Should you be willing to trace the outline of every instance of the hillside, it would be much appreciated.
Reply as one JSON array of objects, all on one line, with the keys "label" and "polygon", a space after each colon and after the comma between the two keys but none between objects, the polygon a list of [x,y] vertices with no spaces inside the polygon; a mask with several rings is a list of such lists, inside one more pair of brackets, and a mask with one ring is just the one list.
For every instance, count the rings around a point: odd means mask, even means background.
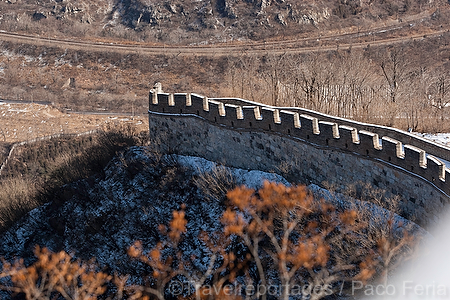
[{"label": "hillside", "polygon": [[132,116],[125,114],[115,114],[106,115],[93,112],[83,114],[70,111],[62,112],[51,105],[46,105],[31,103],[9,103],[0,101],[0,141],[8,143],[20,142],[51,135],[81,133],[93,130],[101,130],[109,126],[116,124],[128,124],[134,126],[140,130],[147,130],[148,126],[148,122],[146,117],[141,115],[137,116]]},{"label": "hillside", "polygon": [[[178,156],[160,156],[145,147],[132,147],[114,158],[106,167],[103,173],[65,186],[55,195],[54,200],[33,210],[1,235],[0,255],[11,261],[16,255],[24,258],[26,266],[34,262],[33,250],[36,244],[56,252],[63,250],[72,253],[73,257],[87,261],[94,257],[100,270],[109,274],[130,275],[126,284],[155,286],[158,277],[151,279],[154,268],[132,258],[127,250],[137,240],[147,250],[158,247],[158,243],[166,243],[163,227],[169,225],[173,211],[184,210],[186,215],[187,228],[180,243],[175,249],[162,251],[164,256],[176,249],[187,260],[186,269],[192,276],[208,272],[208,262],[215,258],[207,243],[200,238],[202,234],[214,235],[223,231],[223,215],[230,202],[224,199],[226,190],[242,184],[258,189],[264,179],[289,184],[286,180],[278,175],[253,170],[229,169],[199,158]],[[336,206],[338,210],[352,208],[358,211],[358,223],[368,227],[358,227],[358,233],[343,237],[347,247],[355,247],[351,239],[359,244],[357,258],[371,249],[377,251],[376,240],[380,237],[392,238],[382,225],[394,216],[393,230],[398,234],[404,230],[419,237],[427,233],[414,224],[370,203],[364,204],[346,196],[331,193],[311,184],[308,189],[319,199],[324,198],[326,202]],[[332,245],[336,246],[330,254],[356,266],[360,260],[354,260],[345,248],[339,248],[340,240],[332,239],[342,228],[330,233],[327,237]],[[233,251],[238,259],[244,258],[248,250],[244,244],[233,238],[227,251]],[[249,278],[256,278],[256,266],[249,261]],[[266,278],[276,285],[276,275],[269,270]],[[171,298],[174,289],[163,287],[167,299]],[[267,246],[268,240],[261,240],[261,250]],[[266,267],[270,257],[262,255]],[[328,206],[328,214],[333,215],[332,209]],[[3,297],[9,298],[8,293],[0,293]],[[220,264],[215,264],[214,268],[220,269]],[[335,295],[325,299],[336,299]],[[337,263],[330,260],[330,264]]]},{"label": "hillside", "polygon": [[[180,147],[175,138],[168,141],[149,140],[147,113],[150,89],[161,82],[164,91],[198,93],[209,97],[238,97],[271,105],[301,107],[330,115],[421,132],[448,132],[450,103],[450,6],[447,1],[401,0],[170,0],[166,1],[134,0],[9,0],[0,2],[0,99],[8,99],[0,103],[0,158],[3,163],[0,172],[0,255],[10,261],[21,256],[28,267],[37,261],[33,254],[36,245],[71,254],[71,263],[78,259],[89,262],[89,270],[101,270],[108,274],[130,275],[128,283],[152,288],[160,284],[157,269],[168,266],[171,280],[180,274],[170,273],[178,262],[187,260],[187,270],[200,277],[214,269],[218,278],[245,284],[265,281],[278,287],[284,278],[274,270],[287,257],[300,268],[295,280],[316,280],[319,275],[331,280],[333,291],[348,290],[347,278],[367,280],[374,275],[385,279],[403,257],[412,254],[417,242],[426,232],[414,223],[395,214],[402,212],[396,198],[385,199],[378,182],[391,184],[386,172],[377,171],[376,179],[369,179],[375,170],[367,162],[366,182],[343,185],[342,174],[329,171],[323,179],[333,176],[340,188],[320,181],[329,191],[312,184],[300,192],[313,206],[295,204],[295,214],[283,208],[287,201],[261,205],[262,219],[274,228],[271,236],[263,225],[250,222],[256,200],[265,194],[241,189],[242,194],[250,195],[247,207],[226,197],[226,192],[243,183],[258,190],[263,178],[289,185],[285,178],[273,173],[225,168],[199,158],[154,153],[157,144]],[[286,159],[279,159],[277,166],[281,171],[289,166],[284,160],[306,159],[307,155],[287,150]],[[141,244],[154,262],[166,260],[164,266],[138,260]],[[12,284],[2,279],[9,264],[0,259],[0,290]],[[283,237],[282,230],[288,226],[283,217],[294,219],[295,229]],[[291,253],[275,253],[277,240],[283,240]],[[255,147],[275,158],[269,144],[255,142]],[[261,135],[245,132],[234,139],[256,140]],[[1,291],[0,298],[24,298],[23,294]],[[54,138],[21,144],[17,142],[56,134]],[[336,154],[332,160],[340,168],[351,169]],[[311,156],[315,166],[307,169],[315,173],[325,165]],[[221,270],[219,265],[231,262],[240,268],[236,275],[233,267]],[[245,231],[252,237],[256,251],[248,241],[240,240]],[[258,258],[267,271],[266,278],[259,273]],[[165,290],[160,298],[175,299],[175,294]],[[23,278],[37,278],[36,285],[43,284],[47,275]],[[168,134],[169,120],[157,127]],[[422,194],[423,186],[412,183],[405,188],[413,186]],[[191,142],[190,132],[177,135]],[[226,237],[213,235],[223,231],[232,232]],[[94,129],[96,134],[74,135]],[[415,197],[401,204],[416,204]],[[225,144],[217,153],[231,150]],[[323,148],[314,151],[327,158]],[[274,191],[283,191],[282,185],[274,185]],[[336,300],[338,296],[328,294],[327,300]],[[204,126],[199,132],[212,135]],[[207,146],[193,146],[212,152]],[[107,292],[117,291],[109,284]],[[425,200],[416,206],[430,205]],[[207,284],[217,279],[210,275]]]},{"label": "hillside", "polygon": [[120,151],[128,147],[148,143],[148,131],[140,132],[138,128],[128,124],[118,123],[87,134],[61,134],[24,142],[11,144],[4,143],[0,144],[1,148],[2,162],[0,169],[0,231],[4,231],[31,210],[54,199],[61,187],[69,183],[102,173],[104,168],[113,157]]},{"label": "hillside", "polygon": [[48,101],[62,111],[101,111],[134,115],[146,112],[148,92],[156,82],[162,82],[165,92],[194,92],[214,97],[238,97],[273,105],[298,106],[345,118],[423,132],[447,132],[450,127],[445,120],[450,104],[450,94],[447,89],[450,79],[448,75],[450,41],[449,26],[450,6],[444,1],[311,1],[307,3],[292,0],[278,1],[174,1],[170,2],[132,1],[60,1],[54,2],[21,0],[1,2],[0,39],[0,99]]},{"label": "hillside", "polygon": [[392,21],[399,22],[410,19],[424,12],[447,7],[446,1],[399,0],[381,1],[351,1],[341,0],[323,1],[317,0],[305,2],[296,0],[273,1],[269,0],[213,0],[199,1],[183,0],[161,1],[129,0],[102,0],[93,2],[78,0],[48,1],[11,0],[0,3],[2,18],[0,29],[10,32],[25,32],[49,37],[58,36],[68,36],[95,39],[117,39],[157,43],[180,44],[197,44],[270,39],[283,36],[283,38],[304,35],[311,36],[358,27],[358,31],[387,24]]},{"label": "hillside", "polygon": [[[141,264],[137,270],[136,265],[127,258],[126,250],[136,240],[140,240],[149,245],[154,246],[159,238],[156,224],[166,224],[174,210],[179,209],[183,203],[189,207],[188,214],[193,221],[190,239],[196,239],[201,228],[210,232],[220,228],[219,217],[224,208],[224,203],[218,200],[210,201],[194,183],[199,174],[197,168],[208,165],[201,159],[192,159],[192,166],[182,164],[180,160],[171,157],[159,158],[144,147],[134,147],[114,158],[104,170],[104,176],[99,174],[88,179],[72,183],[62,188],[51,202],[34,210],[23,219],[1,235],[0,256],[10,259],[16,256],[27,257],[29,261],[33,259],[32,251],[35,245],[48,247],[54,251],[75,251],[79,257],[85,260],[95,257],[102,267],[107,267],[112,272],[118,271],[125,274],[131,274],[136,278],[143,270]],[[256,188],[260,186],[263,179],[287,183],[284,179],[277,175],[254,171],[237,170],[235,174],[240,176],[236,178],[236,184],[245,184]],[[190,245],[192,251],[196,252],[195,245]],[[209,169],[214,164],[209,162]]]}]

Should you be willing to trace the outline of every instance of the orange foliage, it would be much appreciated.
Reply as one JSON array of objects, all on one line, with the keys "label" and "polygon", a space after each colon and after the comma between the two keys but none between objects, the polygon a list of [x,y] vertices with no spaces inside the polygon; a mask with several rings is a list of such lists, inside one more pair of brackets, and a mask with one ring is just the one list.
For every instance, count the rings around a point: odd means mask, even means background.
[{"label": "orange foliage", "polygon": [[343,224],[350,225],[354,225],[356,221],[357,217],[357,212],[353,210],[349,211],[346,211],[342,213],[340,217]]},{"label": "orange foliage", "polygon": [[275,209],[290,210],[297,206],[309,207],[312,201],[312,197],[308,193],[305,186],[300,186],[286,187],[284,184],[265,181],[262,188],[258,191],[258,195],[255,195],[255,190],[242,186],[228,192],[227,196],[231,203],[242,211],[252,210],[255,211],[264,212]]},{"label": "orange foliage", "polygon": [[[336,256],[340,250],[333,251],[330,239],[339,240],[356,229],[358,215],[356,211],[350,210],[340,212],[332,205],[314,199],[304,186],[287,187],[281,184],[264,182],[263,187],[257,191],[242,186],[228,192],[229,205],[221,217],[221,221],[224,226],[224,234],[201,232],[198,238],[211,253],[208,270],[193,274],[195,256],[186,259],[178,246],[187,230],[187,222],[183,205],[179,211],[173,211],[173,217],[168,226],[158,225],[160,232],[167,237],[159,242],[150,251],[145,251],[141,241],[137,241],[128,248],[128,255],[145,263],[152,268],[152,276],[155,283],[152,287],[126,286],[127,277],[112,276],[96,271],[93,263],[84,263],[73,260],[71,256],[63,251],[56,253],[36,247],[35,254],[38,261],[27,268],[21,259],[12,264],[4,261],[0,277],[10,277],[13,286],[7,288],[15,292],[24,293],[27,299],[49,299],[61,296],[66,299],[96,299],[106,292],[106,283],[113,282],[117,287],[117,294],[120,299],[124,291],[132,292],[131,299],[149,299],[148,295],[152,294],[160,300],[164,299],[166,285],[177,276],[184,276],[195,288],[196,299],[241,299],[235,295],[232,295],[226,285],[235,282],[238,276],[246,275],[249,283],[256,279],[249,277],[249,264],[256,264],[261,285],[265,285],[265,275],[269,272],[277,271],[282,286],[287,286],[293,283],[304,284],[319,282],[324,285],[331,285],[337,281],[352,279],[367,281],[374,276],[381,260],[386,266],[399,249],[413,241],[413,237],[404,233],[401,242],[394,240],[393,219],[388,221],[389,235],[380,238],[374,250],[370,255],[358,256],[353,260]],[[231,235],[241,238],[248,250],[244,258],[240,258],[230,250]],[[263,251],[266,255],[264,263],[260,256]],[[283,299],[288,299],[288,294],[283,294]],[[343,243],[338,247],[347,247]],[[205,287],[205,282],[212,284]]]},{"label": "orange foliage", "polygon": [[355,280],[359,280],[365,283],[371,279],[374,276],[376,272],[376,268],[378,264],[378,260],[377,262],[373,257],[373,255],[369,255],[366,259],[360,263],[360,267],[361,271],[360,272],[355,278]]},{"label": "orange foliage", "polygon": [[[221,220],[224,226],[224,234],[229,235],[235,235],[241,238],[250,251],[257,266],[261,284],[265,283],[264,275],[268,272],[260,260],[260,254],[262,250],[271,257],[273,264],[265,266],[277,269],[282,286],[287,286],[293,283],[306,284],[313,282],[320,282],[324,284],[331,284],[338,280],[346,278],[351,278],[358,274],[359,278],[366,280],[374,276],[373,265],[369,261],[359,264],[360,258],[356,253],[353,262],[349,260],[344,262],[338,257],[336,251],[331,252],[330,240],[338,241],[356,229],[357,212],[352,210],[340,212],[332,205],[321,200],[315,200],[305,186],[287,186],[277,183],[264,182],[263,187],[257,191],[242,186],[228,192],[229,206],[223,215]],[[342,270],[340,274],[334,274],[329,270]],[[287,299],[288,295],[284,294],[282,298]]]},{"label": "orange foliage", "polygon": [[182,209],[182,211],[173,211],[173,218],[171,222],[170,221],[170,226],[171,232],[170,230],[169,237],[173,240],[179,240],[181,234],[186,232],[186,226],[187,222],[185,218],[185,213]]},{"label": "orange foliage", "polygon": [[234,234],[238,235],[242,233],[243,231],[243,227],[248,225],[244,220],[242,216],[233,211],[229,208],[223,213],[222,219],[222,223],[225,225],[224,232],[227,235]]},{"label": "orange foliage", "polygon": [[[128,248],[128,255],[145,263],[152,268],[152,276],[156,281],[157,283],[155,288],[134,287],[134,294],[137,298],[146,297],[145,293],[149,293],[154,295],[160,299],[164,299],[164,288],[166,283],[172,278],[179,274],[183,271],[183,265],[181,261],[181,252],[177,253],[175,257],[170,255],[166,256],[162,255],[163,250],[169,248],[176,249],[181,238],[182,234],[186,233],[187,220],[185,219],[184,204],[179,211],[173,211],[173,219],[170,221],[169,228],[162,224],[157,227],[163,235],[167,235],[169,239],[158,242],[156,246],[148,252],[144,251],[143,246],[141,241],[135,241],[135,243]],[[178,269],[172,265],[174,261],[178,261]]]},{"label": "orange foliage", "polygon": [[12,291],[25,294],[26,299],[45,299],[56,298],[58,294],[66,299],[96,299],[105,293],[106,289],[106,283],[110,281],[112,277],[104,273],[95,271],[95,265],[83,263],[79,261],[74,261],[70,255],[63,251],[54,254],[45,248],[41,249],[38,245],[35,250],[35,254],[38,260],[29,267],[25,266],[23,260],[19,260],[12,264],[4,262],[2,271],[0,277],[10,277],[14,286],[9,288]]},{"label": "orange foliage", "polygon": [[329,257],[328,254],[329,249],[328,245],[325,245],[324,241],[316,237],[309,240],[299,244],[292,247],[292,254],[287,256],[286,260],[293,264],[296,268],[305,267],[303,268],[311,269],[317,266],[325,267]]}]

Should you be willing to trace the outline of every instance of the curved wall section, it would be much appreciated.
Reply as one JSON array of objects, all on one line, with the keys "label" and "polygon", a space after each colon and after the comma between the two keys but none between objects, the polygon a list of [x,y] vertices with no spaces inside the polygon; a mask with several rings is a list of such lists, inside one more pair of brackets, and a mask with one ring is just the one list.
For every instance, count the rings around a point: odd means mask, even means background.
[{"label": "curved wall section", "polygon": [[402,132],[394,137],[384,135],[385,131],[370,131],[352,126],[354,122],[331,117],[319,118],[315,115],[295,108],[277,108],[237,99],[212,99],[194,94],[171,94],[150,92],[149,117],[150,134],[152,139],[161,141],[159,146],[161,151],[201,157],[235,167],[277,172],[293,182],[321,184],[325,181],[336,186],[338,191],[358,181],[363,181],[385,190],[390,195],[399,195],[403,199],[400,205],[403,215],[424,226],[438,222],[438,216],[450,199],[450,172],[437,157],[441,152],[430,155],[415,145],[405,144],[400,139]]}]

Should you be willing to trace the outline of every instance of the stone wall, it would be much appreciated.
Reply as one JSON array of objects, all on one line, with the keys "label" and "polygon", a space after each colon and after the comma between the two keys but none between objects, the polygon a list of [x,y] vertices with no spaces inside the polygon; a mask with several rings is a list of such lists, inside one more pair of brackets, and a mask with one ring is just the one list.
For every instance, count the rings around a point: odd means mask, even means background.
[{"label": "stone wall", "polygon": [[[278,108],[238,99],[211,99],[193,94],[182,94],[150,93],[149,118],[151,139],[160,141],[160,151],[198,156],[234,167],[276,172],[284,176],[291,182],[321,185],[324,181],[334,185],[341,191],[358,181],[363,181],[385,190],[389,196],[400,195],[402,199],[400,205],[403,215],[426,227],[439,221],[438,217],[450,199],[450,172],[440,160],[410,143],[403,145],[401,140],[394,139],[390,136],[380,136],[375,130],[369,131],[357,127],[369,125],[331,117],[314,113],[305,114],[303,110],[291,108]],[[402,131],[393,130],[395,138],[402,137]],[[438,145],[431,144],[430,149],[441,149]],[[381,127],[383,134],[390,131],[385,127]],[[405,133],[409,140],[416,140]],[[447,149],[434,153],[439,155]]]}]

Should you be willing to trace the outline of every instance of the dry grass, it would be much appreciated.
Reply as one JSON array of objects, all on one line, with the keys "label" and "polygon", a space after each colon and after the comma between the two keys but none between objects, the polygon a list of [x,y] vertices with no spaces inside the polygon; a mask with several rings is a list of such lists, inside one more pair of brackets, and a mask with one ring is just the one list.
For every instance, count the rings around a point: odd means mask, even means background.
[{"label": "dry grass", "polygon": [[94,130],[102,129],[113,124],[127,124],[135,126],[139,131],[148,129],[148,121],[147,117],[141,115],[137,116],[124,115],[112,116],[104,115],[64,113],[55,108],[50,105],[30,104],[4,103],[0,102],[0,141],[10,143],[19,142],[50,135],[58,134],[79,133]]},{"label": "dry grass", "polygon": [[198,177],[193,180],[196,185],[203,193],[209,201],[223,201],[226,197],[227,191],[228,191],[236,187],[237,185],[236,181],[231,172],[229,168],[220,165],[216,165],[210,170],[205,172],[201,172]]},{"label": "dry grass", "polygon": [[[280,56],[269,50],[263,55],[240,53],[227,56],[208,57],[204,56],[150,55],[141,53],[125,54],[109,52],[101,53],[83,50],[79,51],[8,43],[2,43],[0,59],[0,67],[4,65],[0,79],[0,98],[11,99],[41,100],[46,99],[62,110],[68,108],[75,110],[121,112],[129,115],[145,113],[148,106],[148,91],[156,81],[162,82],[165,92],[194,92],[211,97],[236,97],[279,106],[298,106],[341,117],[351,118],[360,121],[406,129],[411,128],[415,131],[444,132],[450,129],[445,119],[448,114],[450,95],[446,88],[450,79],[447,73],[447,66],[450,35],[444,34],[440,37],[432,37],[418,41],[407,41],[391,47],[389,45],[356,47],[351,50],[339,49],[303,54],[288,54]],[[53,132],[68,131],[66,123],[71,121],[65,119],[52,128]],[[30,133],[25,123],[21,133],[25,137],[38,133],[40,124]],[[393,75],[392,65],[400,63],[400,74]],[[396,86],[394,100],[389,94],[389,86]],[[76,79],[73,87],[65,87],[70,77]],[[392,85],[388,81],[395,77],[398,82]],[[387,75],[383,75],[382,65],[386,65]],[[103,123],[94,119],[90,122]]]},{"label": "dry grass", "polygon": [[18,177],[10,178],[0,181],[0,230],[14,221],[18,219],[19,216],[22,216],[32,209],[39,205],[39,201],[37,200],[38,190],[38,186],[31,180]]},{"label": "dry grass", "polygon": [[32,209],[48,201],[53,200],[60,186],[100,173],[111,159],[120,151],[128,147],[136,145],[143,145],[147,143],[146,131],[141,134],[134,126],[122,125],[108,127],[96,134],[75,137],[70,135],[20,146],[16,150],[1,174],[0,181],[0,231],[4,230]]}]

